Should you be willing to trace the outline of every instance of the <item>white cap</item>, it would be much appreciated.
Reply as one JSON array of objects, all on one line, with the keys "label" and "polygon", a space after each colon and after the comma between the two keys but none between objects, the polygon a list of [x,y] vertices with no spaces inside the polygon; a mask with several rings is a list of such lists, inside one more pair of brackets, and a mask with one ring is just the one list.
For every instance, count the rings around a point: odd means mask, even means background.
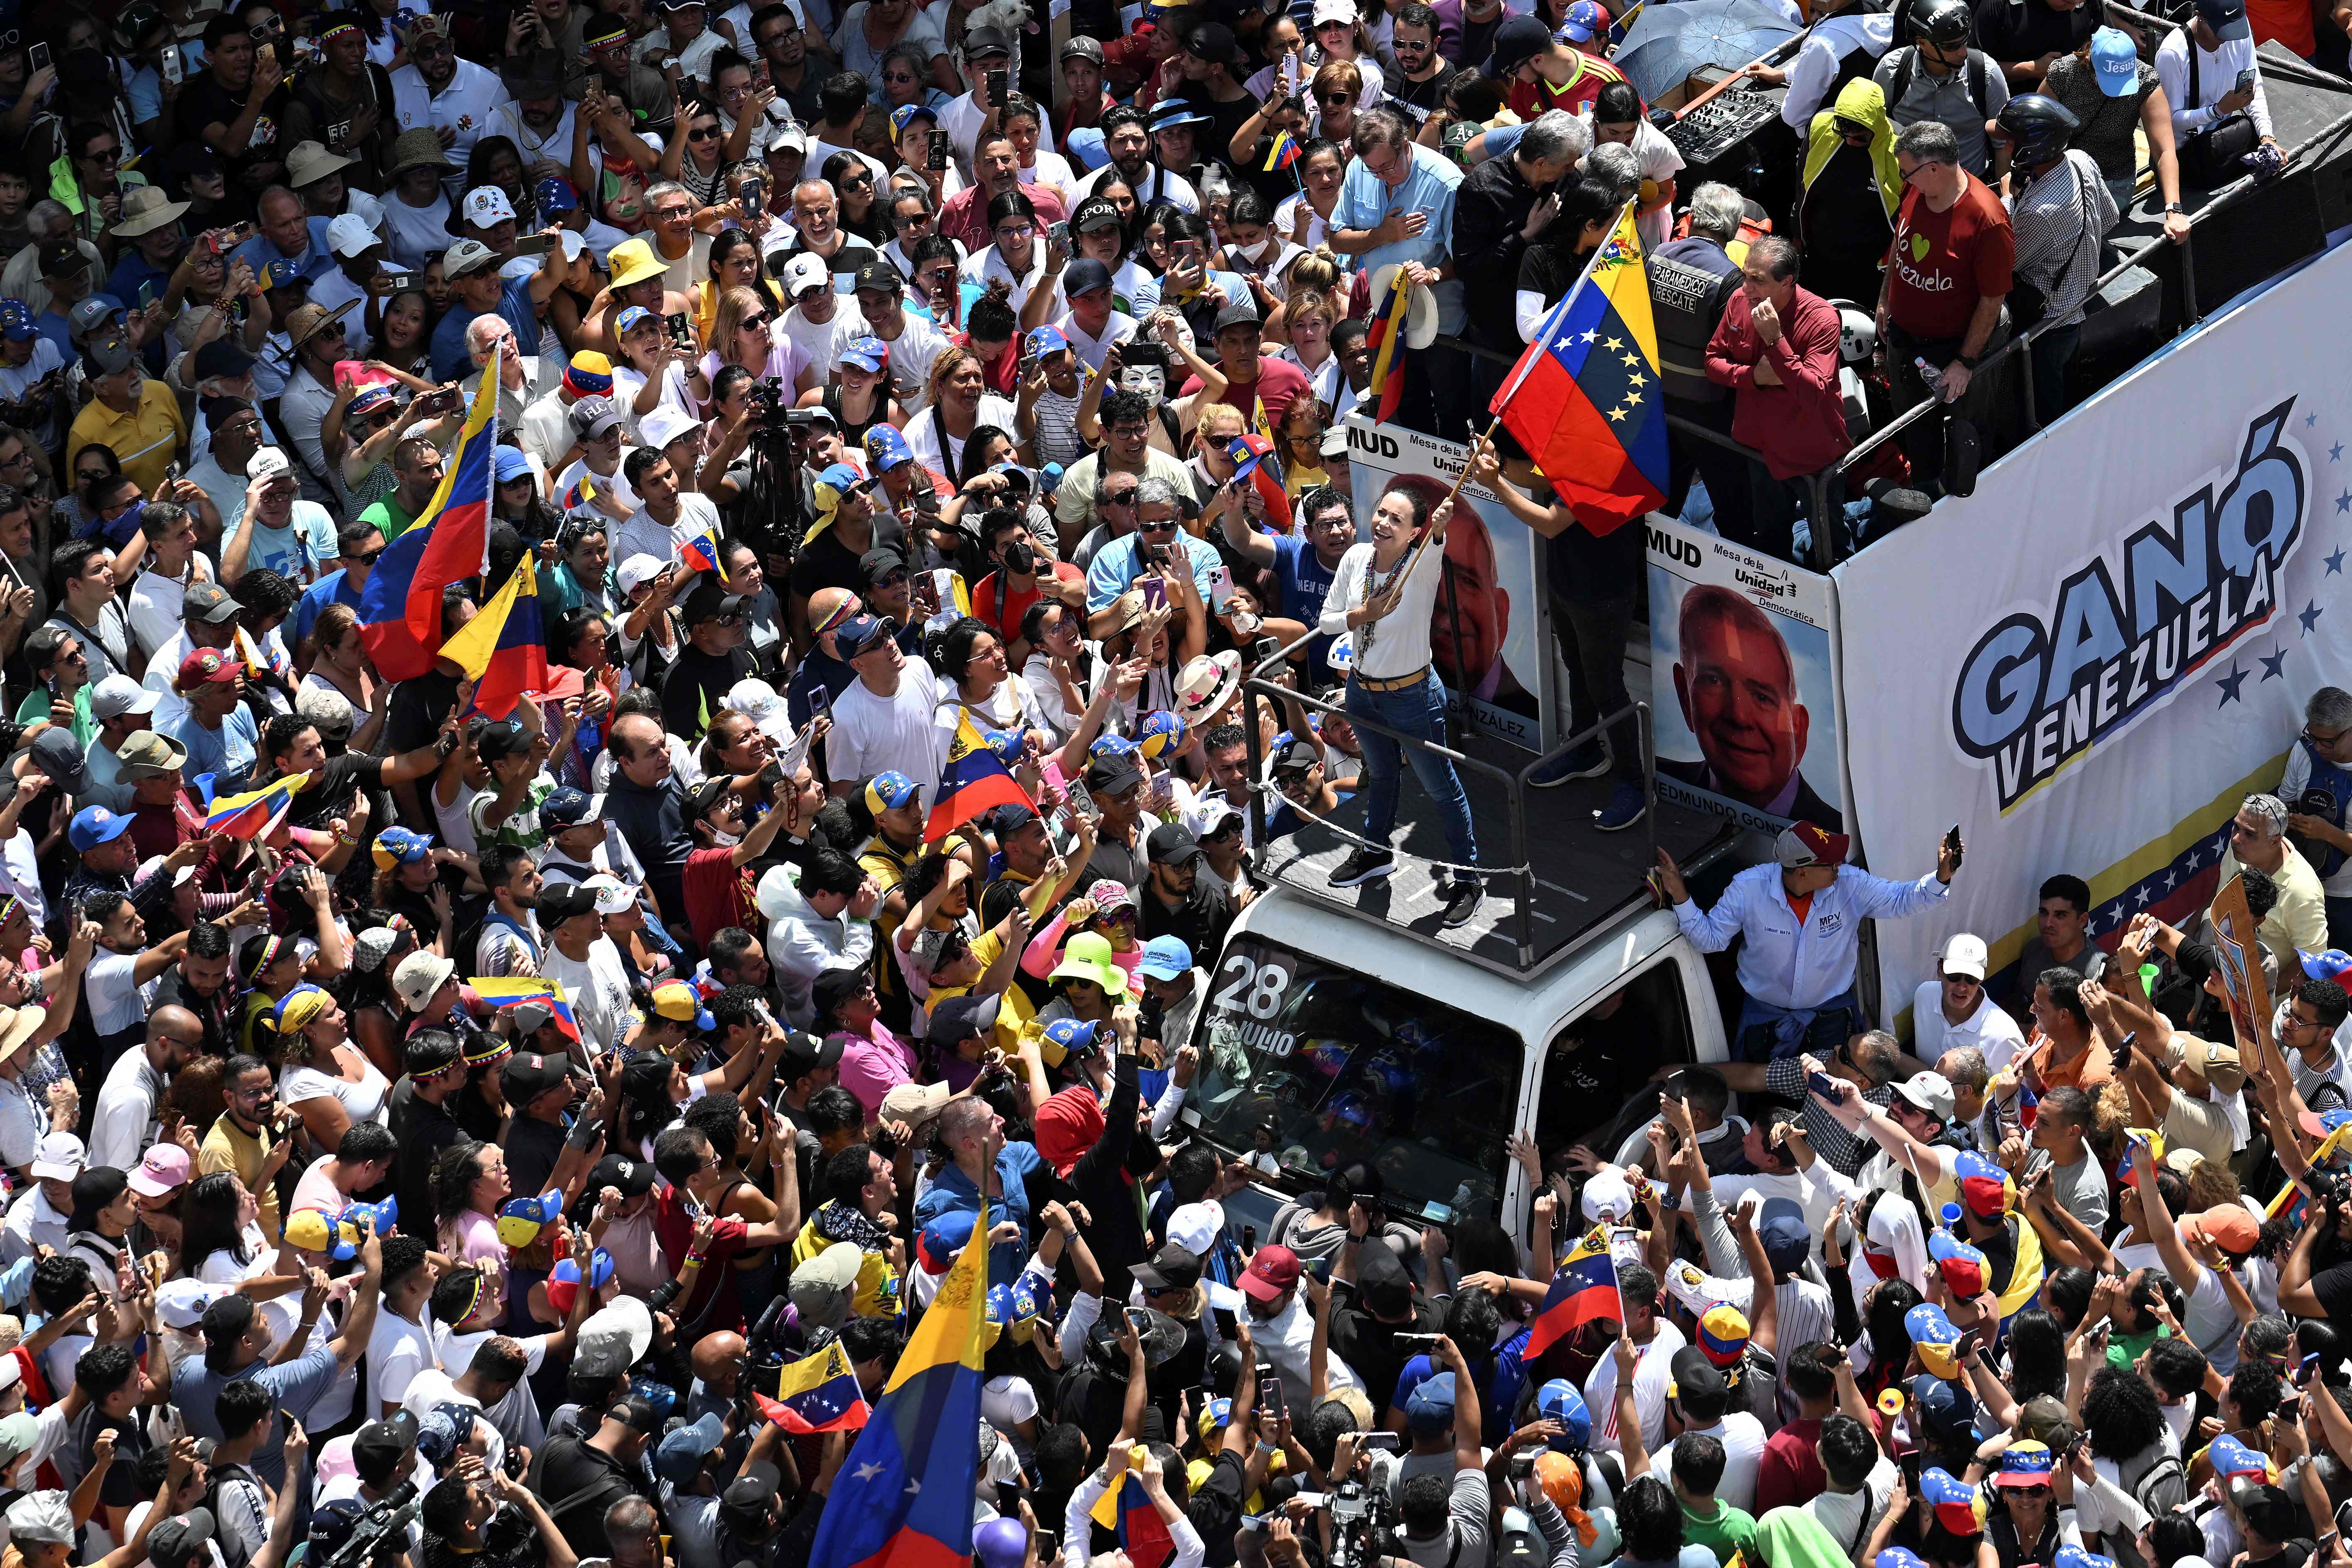
[{"label": "white cap", "polygon": [[831,274],[825,258],[812,254],[803,253],[794,257],[787,263],[783,275],[787,297],[795,300],[804,291],[819,285],[831,289]]},{"label": "white cap", "polygon": [[1939,968],[1944,975],[1961,975],[1981,982],[1987,977],[1990,951],[1983,940],[1972,934],[1961,933],[1950,938],[1944,948]]},{"label": "white cap", "polygon": [[123,675],[119,674],[107,677],[93,688],[90,698],[92,719],[101,721],[127,714],[145,714],[152,711],[160,700],[161,693]]},{"label": "white cap", "polygon": [[1165,1226],[1166,1239],[1202,1258],[1209,1256],[1224,1227],[1224,1215],[1222,1205],[1212,1199],[1179,1206],[1171,1213]]},{"label": "white cap", "polygon": [[1906,1102],[1948,1125],[1953,1121],[1957,1110],[1956,1091],[1948,1078],[1932,1070],[1924,1070],[1892,1086],[1892,1092]]},{"label": "white cap", "polygon": [[462,201],[462,215],[466,222],[477,227],[487,227],[500,222],[515,220],[518,214],[504,191],[495,186],[479,186],[467,192]]},{"label": "white cap", "polygon": [[80,1173],[87,1163],[86,1144],[79,1136],[69,1132],[50,1132],[40,1141],[29,1173],[37,1180],[71,1181]]},{"label": "white cap", "polygon": [[363,218],[355,214],[347,213],[333,218],[329,224],[327,236],[330,247],[338,257],[357,258],[380,242],[373,230]]},{"label": "white cap", "polygon": [[561,233],[560,239],[566,262],[574,262],[578,260],[586,245],[585,237],[581,232],[566,228]]},{"label": "white cap", "polygon": [[1318,27],[1328,22],[1355,23],[1360,19],[1360,14],[1353,0],[1317,0],[1312,11],[1310,27]]},{"label": "white cap", "polygon": [[278,447],[265,446],[257,450],[248,460],[246,475],[249,479],[262,479],[293,472],[293,465],[286,454]]},{"label": "white cap", "polygon": [[638,553],[629,557],[621,563],[616,572],[617,582],[625,595],[632,594],[639,586],[650,582],[662,569],[665,563],[649,553]]},{"label": "white cap", "polygon": [[636,902],[635,890],[610,873],[598,873],[582,880],[580,886],[594,892],[598,914],[608,915],[625,911]]},{"label": "white cap", "polygon": [[770,683],[756,677],[747,677],[731,687],[725,700],[725,707],[751,718],[761,733],[780,744],[789,743],[793,734],[784,701]]},{"label": "white cap", "polygon": [[[1622,1221],[1631,1215],[1634,1207],[1633,1190],[1622,1173],[1614,1167],[1604,1166],[1589,1179],[1582,1191],[1581,1205],[1585,1220],[1595,1223]],[[1332,0],[1322,0],[1322,4],[1330,4]]]},{"label": "white cap", "polygon": [[681,410],[672,406],[666,405],[658,407],[640,420],[641,445],[656,450],[663,450],[676,441],[700,429],[700,423]]},{"label": "white cap", "polygon": [[804,129],[798,121],[782,125],[771,124],[766,130],[764,153],[782,150],[797,151],[805,155],[809,143]]}]

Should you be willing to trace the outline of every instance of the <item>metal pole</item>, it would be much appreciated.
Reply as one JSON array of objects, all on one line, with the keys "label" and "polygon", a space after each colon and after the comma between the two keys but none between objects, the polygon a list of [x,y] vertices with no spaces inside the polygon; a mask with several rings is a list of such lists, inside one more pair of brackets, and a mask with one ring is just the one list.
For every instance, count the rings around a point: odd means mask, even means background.
[{"label": "metal pole", "polygon": [[2190,232],[2182,241],[2180,272],[2184,321],[2193,324],[2201,320],[2195,280],[2195,259],[2193,252],[2194,229],[2193,221]]},{"label": "metal pole", "polygon": [[2019,335],[2019,339],[2025,346],[2022,351],[2025,362],[2023,374],[2023,404],[2026,431],[2030,433],[2039,428],[2030,344],[2036,332],[2030,329]]}]

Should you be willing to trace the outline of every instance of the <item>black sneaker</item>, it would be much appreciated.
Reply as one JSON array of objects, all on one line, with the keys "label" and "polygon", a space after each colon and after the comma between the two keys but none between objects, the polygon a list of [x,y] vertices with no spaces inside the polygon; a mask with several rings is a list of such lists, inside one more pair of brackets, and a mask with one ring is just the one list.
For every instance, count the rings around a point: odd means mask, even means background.
[{"label": "black sneaker", "polygon": [[1358,847],[1329,878],[1330,886],[1339,888],[1354,887],[1392,874],[1395,868],[1393,852]]},{"label": "black sneaker", "polygon": [[1444,929],[1457,928],[1468,922],[1475,915],[1483,900],[1483,879],[1477,877],[1465,875],[1451,882],[1442,924]]}]

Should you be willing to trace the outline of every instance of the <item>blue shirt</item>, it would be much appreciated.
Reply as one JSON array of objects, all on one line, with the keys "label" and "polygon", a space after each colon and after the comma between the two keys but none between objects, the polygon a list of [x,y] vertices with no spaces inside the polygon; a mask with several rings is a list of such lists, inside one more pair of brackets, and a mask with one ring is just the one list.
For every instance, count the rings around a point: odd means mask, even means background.
[{"label": "blue shirt", "polygon": [[219,1440],[224,1436],[215,1407],[220,1391],[230,1383],[252,1381],[272,1394],[268,1436],[252,1458],[251,1469],[273,1488],[286,1485],[284,1442],[286,1418],[306,1420],[318,1398],[337,1383],[341,1374],[333,1350],[323,1345],[281,1366],[257,1361],[238,1372],[224,1375],[211,1371],[201,1353],[184,1360],[174,1372],[174,1394],[188,1400],[180,1411],[191,1435]]},{"label": "blue shirt", "polygon": [[[431,351],[433,377],[439,382],[461,380],[475,370],[466,341],[467,329],[476,315],[455,303],[435,331]],[[496,313],[509,321],[525,353],[536,353],[541,332],[530,291],[530,278],[507,279],[503,283]]]},{"label": "blue shirt", "polygon": [[[1108,542],[1096,553],[1087,574],[1087,607],[1090,614],[1108,606],[1142,574],[1139,552],[1139,531]],[[1211,594],[1211,574],[1220,561],[1216,549],[1206,542],[1179,530],[1174,541],[1185,552],[1204,604]]]},{"label": "blue shirt", "polygon": [[192,710],[186,710],[164,727],[165,732],[184,746],[188,753],[183,776],[192,784],[204,773],[214,773],[215,794],[241,789],[257,757],[258,731],[250,710],[241,704],[224,718],[217,731],[198,724]]},{"label": "blue shirt", "polygon": [[33,325],[37,332],[55,345],[68,365],[78,363],[81,354],[72,342],[70,323],[67,318],[52,310],[44,311],[34,317]]},{"label": "blue shirt", "polygon": [[[1018,1277],[1032,1252],[1031,1216],[1025,1184],[1028,1174],[1045,1164],[1033,1142],[1009,1141],[998,1153],[995,1169],[1003,1194],[989,1198],[991,1225],[1009,1217],[1020,1226],[1020,1238],[992,1247],[990,1275],[992,1283],[1009,1283]],[[915,1222],[918,1228],[944,1215],[980,1210],[982,1193],[960,1167],[950,1161],[916,1205]]]},{"label": "blue shirt", "polygon": [[1801,925],[1780,882],[1781,867],[1770,862],[1737,873],[1714,910],[1703,912],[1687,898],[1675,908],[1679,927],[1703,952],[1720,952],[1743,933],[1748,938],[1738,963],[1738,979],[1747,997],[1783,1010],[1817,1008],[1854,987],[1861,921],[1873,918],[1904,918],[1947,899],[1950,890],[1931,873],[1907,884],[1881,879],[1849,865],[1839,867],[1836,881],[1814,893]]},{"label": "blue shirt", "polygon": [[362,591],[351,584],[346,569],[338,569],[324,575],[304,591],[293,613],[291,630],[296,643],[310,637],[320,615],[331,604],[343,604],[356,610],[360,607]]},{"label": "blue shirt", "polygon": [[[1318,620],[1337,570],[1325,567],[1311,542],[1303,534],[1276,535],[1271,541],[1276,553],[1273,570],[1282,591],[1283,615],[1313,627]],[[1320,660],[1331,639],[1325,636],[1309,646],[1308,653],[1311,659]]]},{"label": "blue shirt", "polygon": [[[1370,230],[1394,212],[1424,213],[1428,220],[1421,235],[1369,250],[1352,258],[1349,265],[1369,274],[1386,265],[1419,262],[1435,270],[1450,260],[1455,195],[1464,175],[1462,170],[1441,153],[1417,144],[1408,144],[1413,165],[1402,185],[1391,189],[1356,159],[1349,161],[1330,221],[1332,229]],[[1459,317],[1461,294],[1458,282],[1441,285],[1433,290],[1441,308],[1440,331],[1457,331],[1461,323],[1447,324],[1448,313]]]},{"label": "blue shirt", "polygon": [[292,261],[304,279],[314,279],[332,266],[326,236],[330,219],[313,216],[306,219],[306,246],[300,253],[289,258],[266,236],[257,232],[231,251],[231,264],[240,259],[251,267],[257,279],[266,281],[269,266],[281,261]]}]

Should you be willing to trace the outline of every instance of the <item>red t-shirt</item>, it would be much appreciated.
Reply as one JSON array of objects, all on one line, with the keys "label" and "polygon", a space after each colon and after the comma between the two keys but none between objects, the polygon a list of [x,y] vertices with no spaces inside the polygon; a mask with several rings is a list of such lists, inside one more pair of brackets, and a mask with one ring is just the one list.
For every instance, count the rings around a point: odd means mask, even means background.
[{"label": "red t-shirt", "polygon": [[1943,339],[1962,337],[1981,298],[2006,295],[2011,289],[2015,247],[2010,218],[1999,197],[1976,174],[1967,173],[1965,191],[1947,212],[1934,213],[1916,186],[1906,190],[1890,253],[1890,314],[1893,323],[1916,339]]},{"label": "red t-shirt", "polygon": [[1817,1419],[1801,1418],[1789,1422],[1768,1441],[1759,1461],[1754,1504],[1759,1512],[1780,1506],[1800,1506],[1827,1489],[1827,1478],[1815,1452],[1823,1422]]},{"label": "red t-shirt", "polygon": [[749,868],[731,864],[731,847],[711,847],[690,851],[682,872],[682,889],[688,916],[697,940],[706,947],[713,934],[730,927],[751,930],[761,929],[755,921],[754,886]]},{"label": "red t-shirt", "polygon": [[[740,1331],[746,1325],[730,1260],[743,1250],[748,1229],[743,1220],[721,1218],[715,1226],[706,1262],[697,1275],[691,1291],[669,1309],[674,1323],[696,1326],[698,1334],[725,1331]],[[691,1241],[693,1226],[677,1190],[662,1183],[657,1191],[655,1226],[666,1271],[673,1277]]]},{"label": "red t-shirt", "polygon": [[[1292,400],[1307,391],[1309,384],[1302,369],[1289,362],[1260,355],[1257,378],[1254,382],[1232,381],[1221,401],[1239,410],[1254,430],[1257,426],[1252,402],[1262,403],[1268,430],[1278,431]],[[1189,376],[1177,395],[1188,395],[1201,390],[1202,384],[1197,376]]]},{"label": "red t-shirt", "polygon": [[1577,115],[1589,110],[1601,90],[1611,82],[1627,80],[1622,71],[1608,59],[1579,51],[1577,73],[1564,85],[1555,87],[1540,74],[1533,82],[1512,82],[1507,103],[1525,121],[1529,121],[1554,108]]},{"label": "red t-shirt", "polygon": [[[971,595],[972,615],[994,630],[1002,641],[1009,645],[1019,637],[1021,625],[1029,608],[1042,597],[1041,588],[1006,590],[1000,603],[1001,574],[993,573],[982,579]],[[1074,565],[1066,562],[1053,563],[1053,577],[1061,582],[1084,583],[1084,574]]]},{"label": "red t-shirt", "polygon": [[2276,40],[2302,58],[2309,59],[2317,50],[2311,6],[2301,0],[2248,0],[2247,13],[2255,43]]}]

